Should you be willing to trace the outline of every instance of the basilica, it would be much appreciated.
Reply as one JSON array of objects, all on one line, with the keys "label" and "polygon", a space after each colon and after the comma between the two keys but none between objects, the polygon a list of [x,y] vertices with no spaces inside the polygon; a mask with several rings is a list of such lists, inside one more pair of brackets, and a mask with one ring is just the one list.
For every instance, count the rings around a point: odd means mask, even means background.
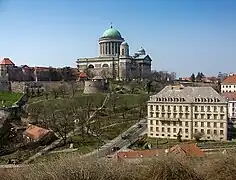
[{"label": "basilica", "polygon": [[123,37],[122,37],[120,32],[111,26],[109,29],[107,29],[99,39],[99,56],[90,58],[81,58],[77,59],[77,65],[80,72],[88,71],[95,75],[106,76],[106,78],[111,78],[121,80],[138,79],[145,79],[149,77],[151,73],[151,60],[150,56],[146,54],[145,50],[142,48],[132,55],[130,55],[129,50],[129,46],[127,42],[126,43]]}]

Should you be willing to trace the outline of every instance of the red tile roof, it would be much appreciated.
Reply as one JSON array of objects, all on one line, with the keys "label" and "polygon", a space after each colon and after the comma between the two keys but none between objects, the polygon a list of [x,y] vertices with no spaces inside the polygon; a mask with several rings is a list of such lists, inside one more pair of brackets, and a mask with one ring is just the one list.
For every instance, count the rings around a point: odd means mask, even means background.
[{"label": "red tile roof", "polygon": [[236,92],[224,92],[226,93],[222,93],[222,96],[228,101],[235,101],[236,99]]},{"label": "red tile roof", "polygon": [[199,148],[194,144],[179,144],[174,146],[169,149],[169,153],[176,155],[180,155],[194,157],[204,157],[205,153]]},{"label": "red tile roof", "polygon": [[236,75],[230,75],[232,76],[228,76],[222,83],[223,84],[236,84]]},{"label": "red tile roof", "polygon": [[159,156],[160,152],[160,150],[154,149],[151,150],[135,151],[134,151],[118,152],[117,154],[117,158],[124,158],[122,159],[130,158],[128,159],[133,158],[145,158]]},{"label": "red tile roof", "polygon": [[87,78],[88,77],[86,73],[82,72],[79,74],[80,79],[81,78]]},{"label": "red tile roof", "polygon": [[24,132],[23,134],[34,140],[38,140],[45,136],[46,135],[50,132],[50,130],[44,129],[40,127],[34,125],[30,125]]},{"label": "red tile roof", "polygon": [[0,63],[2,65],[16,65],[8,58],[4,58]]}]

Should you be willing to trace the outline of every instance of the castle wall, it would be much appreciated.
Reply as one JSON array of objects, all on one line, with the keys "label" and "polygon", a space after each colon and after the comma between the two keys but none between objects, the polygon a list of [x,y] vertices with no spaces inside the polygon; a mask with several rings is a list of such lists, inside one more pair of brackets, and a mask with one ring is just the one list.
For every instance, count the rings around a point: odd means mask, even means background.
[{"label": "castle wall", "polygon": [[104,92],[104,85],[103,81],[96,81],[88,80],[90,81],[85,81],[84,92],[85,94],[100,93]]},{"label": "castle wall", "polygon": [[[18,92],[23,93],[25,89],[25,86],[28,85],[34,87],[42,87],[46,88],[44,87],[54,88],[59,87],[61,85],[61,81],[41,81],[39,82],[11,82],[11,91],[14,92]],[[84,87],[84,82],[82,81],[75,81],[75,84],[78,89],[83,89]],[[71,84],[68,82],[64,82],[67,83],[69,85]]]}]

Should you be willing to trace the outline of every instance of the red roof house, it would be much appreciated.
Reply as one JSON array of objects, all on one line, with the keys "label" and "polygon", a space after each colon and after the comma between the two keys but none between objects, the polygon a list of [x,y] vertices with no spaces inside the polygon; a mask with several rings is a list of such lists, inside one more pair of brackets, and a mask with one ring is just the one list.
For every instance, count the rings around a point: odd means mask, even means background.
[{"label": "red roof house", "polygon": [[236,84],[236,75],[234,74],[232,75],[227,77],[221,84],[224,85],[232,84]]},{"label": "red roof house", "polygon": [[168,153],[169,153],[176,156],[185,157],[204,157],[205,153],[199,148],[194,144],[189,144],[185,143],[187,144],[179,144],[174,146],[169,149]]},{"label": "red roof house", "polygon": [[10,65],[14,66],[15,64],[8,58],[4,58],[0,63],[0,65]]},{"label": "red roof house", "polygon": [[120,161],[130,162],[135,163],[141,163],[139,162],[143,160],[141,159],[154,158],[160,156],[161,154],[164,155],[164,150],[158,149],[153,149],[149,150],[135,151],[125,151],[121,152],[123,151],[118,152],[116,156],[117,156],[117,160]]},{"label": "red roof house", "polygon": [[23,132],[24,138],[25,136],[27,140],[31,142],[42,141],[48,138],[50,139],[55,137],[54,133],[50,130],[46,129],[33,125],[29,125],[27,129]]}]

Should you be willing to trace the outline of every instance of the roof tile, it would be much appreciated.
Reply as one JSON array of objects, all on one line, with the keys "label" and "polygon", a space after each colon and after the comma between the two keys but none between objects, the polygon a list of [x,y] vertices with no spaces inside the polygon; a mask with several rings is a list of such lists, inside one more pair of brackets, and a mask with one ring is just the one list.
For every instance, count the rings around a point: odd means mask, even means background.
[{"label": "roof tile", "polygon": [[228,76],[222,83],[223,84],[236,84],[236,75],[230,75],[232,76]]},{"label": "roof tile", "polygon": [[34,140],[38,140],[45,136],[46,135],[50,132],[50,130],[44,129],[40,127],[34,125],[30,125],[24,132],[23,134],[29,137]]},{"label": "roof tile", "polygon": [[16,65],[8,58],[4,58],[0,63],[2,65]]}]

